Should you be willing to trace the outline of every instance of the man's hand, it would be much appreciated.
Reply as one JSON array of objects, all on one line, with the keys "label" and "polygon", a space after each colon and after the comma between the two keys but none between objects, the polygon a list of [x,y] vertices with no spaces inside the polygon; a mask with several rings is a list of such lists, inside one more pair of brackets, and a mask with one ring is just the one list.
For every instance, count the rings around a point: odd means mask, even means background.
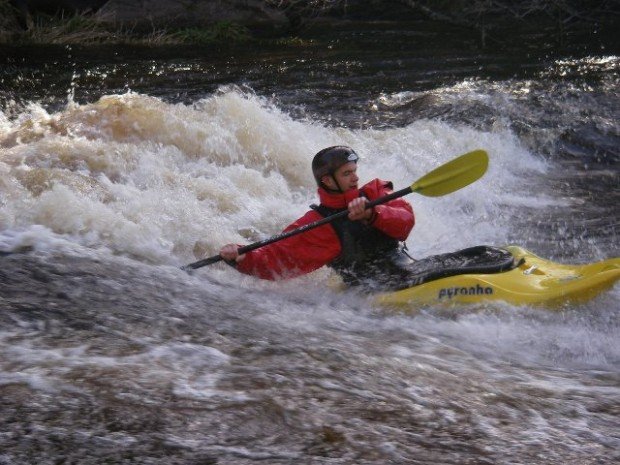
[{"label": "man's hand", "polygon": [[245,257],[245,255],[239,255],[238,250],[239,246],[235,244],[227,244],[221,248],[219,254],[225,261],[232,262],[238,262],[242,261]]},{"label": "man's hand", "polygon": [[367,201],[364,197],[360,197],[351,201],[348,205],[348,218],[352,221],[363,221],[368,222],[371,218],[373,213],[373,209],[365,209]]}]

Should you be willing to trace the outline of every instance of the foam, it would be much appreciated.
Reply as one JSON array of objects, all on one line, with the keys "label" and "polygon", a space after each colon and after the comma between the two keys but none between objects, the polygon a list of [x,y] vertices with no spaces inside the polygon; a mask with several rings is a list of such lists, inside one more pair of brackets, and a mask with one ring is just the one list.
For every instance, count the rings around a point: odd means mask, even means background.
[{"label": "foam", "polygon": [[[330,128],[308,121],[296,121],[257,95],[230,86],[192,105],[172,104],[153,97],[132,93],[105,96],[95,103],[83,105],[71,103],[64,110],[51,114],[33,103],[14,120],[3,119],[0,128],[0,168],[2,172],[0,214],[0,226],[5,230],[25,230],[35,225],[91,248],[107,248],[112,253],[130,256],[146,262],[176,264],[195,259],[194,253],[213,254],[226,242],[242,243],[271,236],[304,212],[316,196],[309,166],[312,155],[322,147],[341,143],[353,146],[362,157],[359,172],[363,181],[376,177],[392,180],[396,188],[404,187],[440,164],[474,148],[488,149],[491,159],[490,171],[482,180],[448,197],[435,200],[411,195],[419,223],[410,240],[410,248],[422,253],[466,246],[484,240],[502,243],[509,229],[498,214],[504,204],[514,203],[513,194],[532,172],[545,172],[545,164],[525,150],[515,135],[505,129],[487,132],[439,121],[421,120],[405,127],[387,130]],[[454,230],[467,230],[470,234],[453,238]]]}]

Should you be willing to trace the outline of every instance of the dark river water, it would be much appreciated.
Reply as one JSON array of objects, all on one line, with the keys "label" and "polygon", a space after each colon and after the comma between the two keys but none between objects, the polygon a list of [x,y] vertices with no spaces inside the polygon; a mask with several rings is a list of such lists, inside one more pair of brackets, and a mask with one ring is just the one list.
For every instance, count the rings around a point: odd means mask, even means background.
[{"label": "dark river water", "polygon": [[417,223],[407,243],[412,254],[419,257],[481,244],[516,244],[563,263],[585,263],[619,255],[620,203],[620,47],[591,38],[558,46],[543,38],[516,39],[493,48],[479,49],[476,40],[430,29],[337,31],[291,45],[212,50],[195,47],[3,47],[0,56],[0,464],[389,464],[611,464],[620,462],[620,286],[589,302],[553,310],[500,303],[456,308],[414,308],[404,314],[389,313],[365,297],[335,290],[329,270],[275,283],[256,280],[219,263],[189,275],[178,267],[216,252],[223,243],[256,241],[278,232],[316,200],[309,164],[313,154],[327,145],[348,144],[360,153],[359,177],[390,179],[398,189],[458,155],[481,147],[490,153],[489,172],[473,185],[442,198],[410,197]]}]

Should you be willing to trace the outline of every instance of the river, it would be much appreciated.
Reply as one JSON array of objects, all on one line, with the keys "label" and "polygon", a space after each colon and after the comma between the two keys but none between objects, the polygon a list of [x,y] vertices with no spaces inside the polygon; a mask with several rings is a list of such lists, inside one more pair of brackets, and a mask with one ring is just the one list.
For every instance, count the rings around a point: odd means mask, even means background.
[{"label": "river", "polygon": [[0,455],[0,464],[121,463],[162,464],[565,464],[611,464],[620,462],[620,286],[587,303],[553,310],[500,303],[456,308],[417,308],[408,313],[392,313],[373,305],[366,297],[333,289],[331,272],[324,269],[291,281],[262,282],[219,263],[187,275],[179,266],[216,253],[227,242],[245,243],[268,237],[305,212],[316,196],[309,162],[318,149],[337,144],[352,145],[361,157],[358,171],[362,180],[380,177],[401,188],[459,154],[483,147],[490,155],[489,173],[472,185],[442,198],[410,196],[417,224],[407,243],[412,254],[420,257],[481,244],[516,244],[563,263],[584,263],[618,255],[620,206],[620,51],[591,40],[558,47],[534,40],[481,50],[475,42],[432,30],[341,30],[284,47],[213,50],[190,47],[5,47],[0,49]]}]

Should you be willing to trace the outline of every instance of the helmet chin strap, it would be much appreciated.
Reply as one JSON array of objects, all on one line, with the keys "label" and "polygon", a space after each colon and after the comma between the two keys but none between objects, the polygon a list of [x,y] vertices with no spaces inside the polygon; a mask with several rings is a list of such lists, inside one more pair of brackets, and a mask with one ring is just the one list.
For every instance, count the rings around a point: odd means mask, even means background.
[{"label": "helmet chin strap", "polygon": [[338,181],[334,175],[335,174],[330,173],[329,175],[336,185],[338,189],[338,190],[331,189],[324,185],[325,186],[327,191],[337,193],[344,194],[344,192],[341,187]]}]

